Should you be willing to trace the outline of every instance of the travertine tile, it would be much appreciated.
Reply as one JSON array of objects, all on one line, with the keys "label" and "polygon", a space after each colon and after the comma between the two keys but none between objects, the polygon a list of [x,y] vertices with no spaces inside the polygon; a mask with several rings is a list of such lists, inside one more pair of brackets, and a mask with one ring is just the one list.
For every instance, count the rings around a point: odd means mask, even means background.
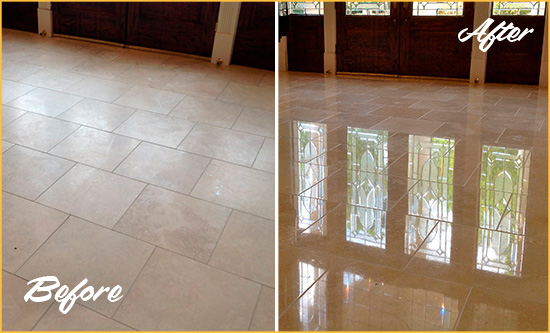
[{"label": "travertine tile", "polygon": [[168,91],[138,86],[134,86],[134,87],[118,98],[114,103],[117,104],[144,110],[161,114],[168,114],[184,97],[184,95]]},{"label": "travertine tile", "polygon": [[2,126],[6,125],[12,121],[20,117],[26,113],[25,111],[14,108],[8,106],[2,105]]},{"label": "travertine tile", "polygon": [[137,111],[114,131],[116,133],[142,140],[174,148],[176,148],[189,133],[195,124],[195,123],[182,119],[165,116],[149,112],[141,111]]},{"label": "travertine tile", "polygon": [[223,91],[218,97],[219,100],[226,102],[238,104],[250,107],[263,108],[269,110],[273,110],[275,101],[274,100],[274,92],[272,88],[257,87],[235,83],[229,83]]},{"label": "travertine tile", "polygon": [[264,139],[262,137],[237,131],[204,124],[197,124],[185,139],[178,148],[184,151],[198,154],[230,162],[251,167],[261,147]]},{"label": "travertine tile", "polygon": [[147,143],[144,142],[127,157],[114,172],[118,174],[139,180],[178,192],[188,194],[196,183],[210,161],[209,159],[204,157]]},{"label": "travertine tile", "polygon": [[133,109],[91,99],[85,99],[80,102],[59,116],[58,118],[72,122],[103,130],[108,131],[112,131],[116,128],[136,111]]},{"label": "travertine tile", "polygon": [[64,93],[41,88],[36,88],[30,92],[12,101],[9,105],[20,109],[53,117],[55,117],[59,115],[82,100],[81,97]]},{"label": "travertine tile", "polygon": [[229,219],[217,244],[214,252],[209,262],[210,265],[263,284],[274,288],[275,280],[275,225],[274,221],[260,218],[240,212],[234,211]]},{"label": "travertine tile", "polygon": [[246,108],[240,115],[232,129],[263,136],[274,138],[275,133],[275,114],[271,111],[266,111],[262,109]]},{"label": "travertine tile", "polygon": [[260,294],[254,315],[250,327],[251,331],[275,331],[275,290],[264,286],[262,286]]},{"label": "travertine tile", "polygon": [[12,101],[25,94],[35,89],[36,87],[30,85],[24,84],[9,80],[3,78],[2,83],[2,105],[7,104]]},{"label": "travertine tile", "polygon": [[274,219],[274,178],[272,174],[220,161],[213,160],[207,168],[190,195],[199,198],[263,217],[269,219]]},{"label": "travertine tile", "polygon": [[[247,330],[251,321],[261,285],[252,282],[164,250],[157,249],[113,318],[140,330]],[[162,285],[164,292],[159,292],[150,285]]]},{"label": "travertine tile", "polygon": [[266,138],[254,163],[253,168],[273,173],[275,172],[275,141],[272,139]]},{"label": "travertine tile", "polygon": [[37,200],[38,202],[104,226],[112,228],[143,189],[145,184],[90,167],[78,164],[74,167],[43,194]]},{"label": "travertine tile", "polygon": [[40,87],[54,90],[63,91],[75,84],[85,77],[77,74],[70,73],[53,69],[43,69],[19,81],[22,83]]},{"label": "travertine tile", "polygon": [[35,199],[70,169],[75,163],[70,161],[20,146],[15,146],[3,155],[2,168],[2,188],[6,191],[33,200]]},{"label": "travertine tile", "polygon": [[116,225],[115,230],[181,254],[193,259],[206,263],[210,257],[230,213],[230,209],[153,186],[148,186]]},{"label": "travertine tile", "polygon": [[162,89],[190,96],[197,96],[205,98],[214,99],[222,92],[227,85],[229,81],[215,79],[211,79],[195,75],[186,74],[179,74],[165,85]]},{"label": "travertine tile", "polygon": [[80,96],[108,102],[113,102],[120,96],[129,90],[133,86],[131,85],[104,79],[87,77],[69,88],[66,91],[72,94]]},{"label": "travertine tile", "polygon": [[50,153],[70,160],[78,162],[98,168],[110,171],[114,170],[135,148],[139,144],[138,140],[133,139],[87,127],[81,127],[51,150]]},{"label": "travertine tile", "polygon": [[[102,286],[111,288],[119,284],[122,288],[122,295],[127,296],[130,288],[153,251],[153,246],[97,225],[71,216],[22,267],[18,270],[18,274],[28,279],[32,279],[42,276],[56,276],[63,285],[75,286],[81,282],[84,278],[89,279],[87,285],[91,285],[96,290]],[[92,302],[85,302],[86,306],[107,316],[112,316],[123,300],[116,302],[111,302],[103,295]],[[73,268],[78,265],[78,269]]]},{"label": "travertine tile", "polygon": [[226,103],[221,102],[202,97],[198,97],[186,96],[168,115],[189,120],[228,128],[232,127],[243,109],[242,107],[234,104]]}]

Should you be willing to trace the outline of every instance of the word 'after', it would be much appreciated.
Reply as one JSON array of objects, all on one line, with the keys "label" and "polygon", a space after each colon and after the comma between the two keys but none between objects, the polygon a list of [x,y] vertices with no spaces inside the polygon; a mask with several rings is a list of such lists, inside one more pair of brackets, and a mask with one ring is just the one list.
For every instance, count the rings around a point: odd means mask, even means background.
[{"label": "word 'after'", "polygon": [[[67,314],[74,304],[79,298],[85,301],[91,300],[96,301],[101,294],[108,292],[107,299],[111,302],[116,302],[124,296],[121,295],[122,289],[120,285],[117,285],[111,289],[110,287],[100,287],[96,292],[93,286],[89,286],[83,289],[78,293],[80,289],[86,285],[88,281],[86,278],[71,290],[67,285],[60,286],[59,280],[54,276],[45,276],[29,281],[26,285],[35,284],[25,295],[24,298],[25,302],[30,300],[34,302],[44,302],[50,300],[52,296],[52,290],[60,287],[55,294],[54,299],[60,303],[59,309],[63,314]],[[34,295],[37,293],[47,293],[38,296]],[[48,285],[43,285],[48,282],[53,282]]]},{"label": "word 'after'", "polygon": [[492,18],[488,18],[487,20],[471,33],[468,33],[468,28],[461,30],[458,35],[459,41],[464,42],[475,36],[480,43],[479,48],[482,52],[486,52],[491,47],[495,41],[502,41],[507,40],[510,42],[514,42],[519,41],[528,34],[534,32],[534,29],[529,29],[527,28],[522,32],[520,28],[515,26],[510,22],[506,27],[506,22],[504,21],[497,25],[493,30],[488,33],[486,32],[494,21]]}]

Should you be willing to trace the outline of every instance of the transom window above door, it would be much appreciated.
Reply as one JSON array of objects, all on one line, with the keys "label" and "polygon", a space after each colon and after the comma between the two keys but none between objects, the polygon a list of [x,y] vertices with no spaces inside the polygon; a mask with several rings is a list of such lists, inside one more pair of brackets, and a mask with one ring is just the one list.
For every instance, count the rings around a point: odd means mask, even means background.
[{"label": "transom window above door", "polygon": [[346,2],[346,15],[371,16],[390,16],[390,2]]},{"label": "transom window above door", "polygon": [[463,2],[413,2],[413,16],[463,16]]},{"label": "transom window above door", "polygon": [[279,16],[295,15],[316,16],[324,15],[324,7],[323,2],[279,2]]},{"label": "transom window above door", "polygon": [[492,13],[493,15],[504,16],[544,16],[545,14],[546,2],[493,2]]}]

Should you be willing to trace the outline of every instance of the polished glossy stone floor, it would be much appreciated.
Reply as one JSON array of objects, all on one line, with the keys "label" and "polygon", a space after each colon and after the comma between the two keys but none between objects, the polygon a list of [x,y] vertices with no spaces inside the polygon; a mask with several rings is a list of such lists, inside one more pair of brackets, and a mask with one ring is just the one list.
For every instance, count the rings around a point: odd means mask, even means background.
[{"label": "polished glossy stone floor", "polygon": [[[134,50],[67,39],[42,37],[34,34],[3,30],[2,59],[3,208],[2,230],[3,242],[3,330],[273,330],[275,302],[274,143],[275,123],[274,72],[235,66],[219,68],[207,61],[180,56]],[[22,296],[28,291],[27,281],[51,274],[72,288],[86,277],[94,287],[122,285],[123,300],[112,304],[102,297],[95,302],[79,302],[66,316],[59,313],[57,302],[25,303]]]},{"label": "polished glossy stone floor", "polygon": [[279,330],[547,330],[548,313],[547,134],[547,89],[530,86],[489,84],[476,86],[455,81],[326,76],[319,74],[287,73],[280,76],[279,158]]}]

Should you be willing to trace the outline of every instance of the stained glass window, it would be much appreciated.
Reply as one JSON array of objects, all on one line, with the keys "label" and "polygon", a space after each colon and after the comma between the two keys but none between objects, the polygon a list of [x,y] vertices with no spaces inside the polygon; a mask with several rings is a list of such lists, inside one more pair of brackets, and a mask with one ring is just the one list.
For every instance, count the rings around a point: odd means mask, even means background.
[{"label": "stained glass window", "polygon": [[492,15],[511,16],[544,16],[545,12],[546,2],[493,2]]},{"label": "stained glass window", "polygon": [[279,17],[280,16],[288,16],[288,2],[278,2]]},{"label": "stained glass window", "polygon": [[286,6],[286,10],[288,14],[299,15],[304,15],[308,16],[313,15],[324,15],[324,7],[323,2],[288,2]]},{"label": "stained glass window", "polygon": [[463,2],[413,2],[413,16],[463,16]]},{"label": "stained glass window", "polygon": [[388,159],[388,132],[349,127],[347,133],[348,165],[348,198],[346,234],[347,241],[373,247],[385,248],[386,238],[386,228],[387,190],[388,177],[387,173]]},{"label": "stained glass window", "polygon": [[346,15],[374,16],[390,16],[390,2],[346,2]]},{"label": "stained glass window", "polygon": [[512,148],[489,146],[482,146],[482,161],[480,181],[481,193],[480,197],[479,220],[480,229],[478,235],[477,269],[512,276],[520,276],[522,268],[525,226],[526,202],[529,180],[530,154],[528,150]]}]

